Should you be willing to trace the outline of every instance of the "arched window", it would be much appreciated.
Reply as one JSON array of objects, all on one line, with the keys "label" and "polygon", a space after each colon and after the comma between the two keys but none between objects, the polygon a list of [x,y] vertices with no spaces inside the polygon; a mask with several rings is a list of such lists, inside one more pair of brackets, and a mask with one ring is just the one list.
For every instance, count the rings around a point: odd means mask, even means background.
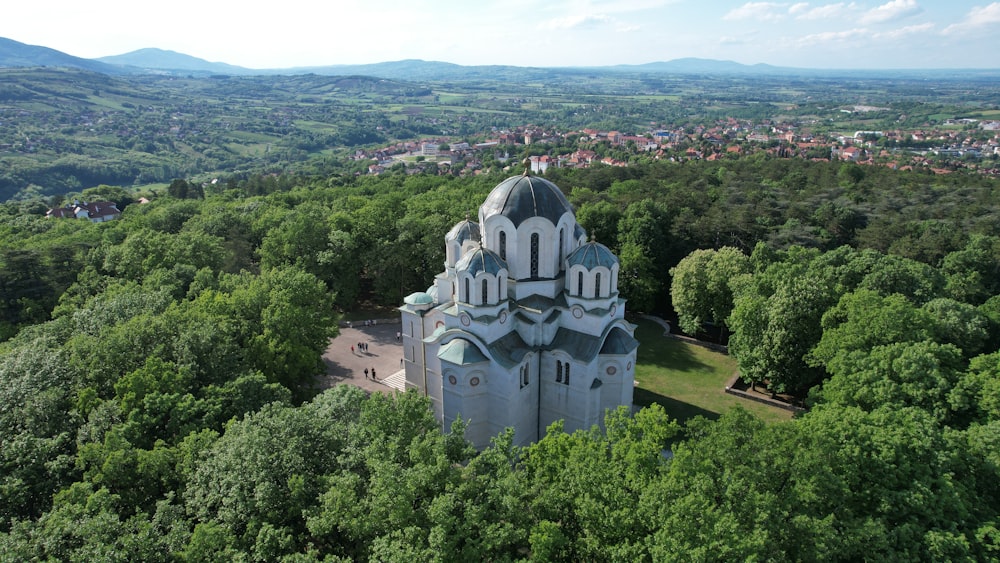
[{"label": "arched window", "polygon": [[595,275],[595,280],[594,297],[596,298],[601,297],[601,273],[597,272]]},{"label": "arched window", "polygon": [[577,293],[576,291],[577,296],[582,297],[583,295],[583,287],[584,275],[582,271],[578,273],[577,288]]},{"label": "arched window", "polygon": [[561,383],[563,378],[563,365],[561,361],[557,360],[557,366],[556,381],[557,383]]},{"label": "arched window", "polygon": [[470,281],[467,277],[464,281],[464,298],[462,301],[467,303],[471,302],[470,287]]},{"label": "arched window", "polygon": [[485,278],[482,281],[481,295],[482,299],[482,304],[485,305],[489,303],[488,296],[488,282]]},{"label": "arched window", "polygon": [[529,383],[529,375],[530,369],[528,365],[525,365],[522,370],[522,376],[521,387],[526,387]]},{"label": "arched window", "polygon": [[506,235],[505,231],[499,231],[499,254],[502,260],[506,260]]},{"label": "arched window", "polygon": [[538,233],[532,233],[530,240],[530,278],[538,278],[539,270],[539,237]]},{"label": "arched window", "polygon": [[558,250],[559,269],[562,270],[563,266],[564,256],[563,258],[564,248],[564,229],[560,229],[559,234],[559,252]]},{"label": "arched window", "polygon": [[570,381],[570,364],[567,362],[565,366],[564,384],[569,385]]}]

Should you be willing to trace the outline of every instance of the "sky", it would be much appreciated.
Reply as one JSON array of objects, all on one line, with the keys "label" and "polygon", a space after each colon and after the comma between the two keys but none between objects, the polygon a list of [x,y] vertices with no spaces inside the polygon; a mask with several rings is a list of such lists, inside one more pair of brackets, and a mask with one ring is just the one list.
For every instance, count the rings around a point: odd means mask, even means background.
[{"label": "sky", "polygon": [[56,49],[85,59],[116,55],[147,47],[171,50],[200,58],[257,69],[371,63],[409,59],[442,61],[465,65],[506,65],[548,67],[637,64],[691,57],[804,68],[869,69],[1000,68],[1000,2],[957,0],[918,0],[746,2],[725,0],[336,0],[245,0],[239,3],[217,0],[178,0],[151,3],[126,0],[31,0],[5,3],[0,21],[0,37]]}]

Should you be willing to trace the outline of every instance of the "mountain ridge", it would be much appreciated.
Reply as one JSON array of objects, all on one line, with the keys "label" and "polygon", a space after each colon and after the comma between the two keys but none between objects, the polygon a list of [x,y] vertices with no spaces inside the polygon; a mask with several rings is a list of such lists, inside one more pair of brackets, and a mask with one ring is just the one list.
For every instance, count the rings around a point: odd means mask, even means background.
[{"label": "mountain ridge", "polygon": [[113,65],[138,68],[155,71],[173,70],[178,71],[197,71],[237,75],[255,73],[252,69],[220,62],[212,62],[189,55],[170,50],[155,48],[144,48],[118,55],[100,57],[94,60]]},{"label": "mountain ridge", "polygon": [[114,65],[110,65],[96,60],[76,57],[57,50],[42,46],[30,45],[0,36],[0,67],[64,67],[77,68],[107,74],[122,74],[126,71]]},{"label": "mountain ridge", "polygon": [[508,65],[461,65],[449,62],[412,59],[363,64],[340,64],[269,69],[253,69],[221,62],[212,62],[179,52],[155,48],[145,48],[121,54],[91,59],[80,58],[47,47],[30,45],[0,37],[0,67],[64,66],[84,69],[111,75],[134,74],[223,75],[233,76],[314,74],[335,76],[350,75],[366,75],[399,80],[520,80],[542,79],[555,73],[566,75],[583,73],[695,74],[713,75],[839,77],[933,77],[1000,78],[1000,69],[817,69],[776,66],[764,63],[749,65],[732,61],[691,57],[637,64],[625,64],[601,66],[530,67]]}]

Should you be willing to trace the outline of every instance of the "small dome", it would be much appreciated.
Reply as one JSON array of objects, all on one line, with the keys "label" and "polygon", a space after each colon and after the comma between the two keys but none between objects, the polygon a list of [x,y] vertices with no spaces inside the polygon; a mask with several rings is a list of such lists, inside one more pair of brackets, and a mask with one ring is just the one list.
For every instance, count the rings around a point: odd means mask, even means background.
[{"label": "small dome", "polygon": [[619,263],[618,259],[605,245],[595,242],[590,242],[584,244],[571,253],[566,259],[568,267],[579,265],[583,266],[586,270],[591,270],[599,266],[603,266],[610,269],[615,265]]},{"label": "small dome", "polygon": [[416,292],[409,295],[404,299],[404,303],[411,305],[423,305],[432,304],[433,300],[432,296],[425,292]]},{"label": "small dome", "polygon": [[480,226],[477,222],[472,222],[467,219],[458,223],[449,231],[445,237],[446,241],[456,241],[460,246],[469,240],[477,241],[481,241],[481,233]]},{"label": "small dome", "polygon": [[543,217],[555,225],[565,212],[572,212],[572,208],[560,189],[554,184],[540,177],[523,175],[508,178],[494,188],[480,208],[480,216],[481,222],[494,215],[504,215],[517,227],[526,220],[532,217]]},{"label": "small dome", "polygon": [[463,365],[487,362],[488,358],[473,344],[466,339],[456,338],[440,347],[437,355],[440,359],[456,365]]},{"label": "small dome", "polygon": [[460,272],[466,271],[475,276],[482,271],[492,275],[497,275],[502,270],[508,269],[506,262],[495,253],[481,246],[466,253],[456,266],[456,270]]}]

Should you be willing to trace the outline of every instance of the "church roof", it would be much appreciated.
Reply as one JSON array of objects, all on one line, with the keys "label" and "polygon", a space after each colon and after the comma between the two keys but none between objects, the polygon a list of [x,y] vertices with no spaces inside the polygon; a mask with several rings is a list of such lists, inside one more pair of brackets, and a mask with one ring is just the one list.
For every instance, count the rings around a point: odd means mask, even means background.
[{"label": "church roof", "polygon": [[619,263],[618,259],[605,245],[595,242],[589,242],[584,244],[568,255],[567,260],[567,266],[581,265],[588,270],[592,270],[596,267],[601,266],[611,269],[614,265]]},{"label": "church roof", "polygon": [[603,355],[607,354],[612,355],[624,355],[630,353],[638,347],[639,343],[635,338],[631,336],[624,330],[616,326],[608,335],[600,352]]},{"label": "church roof", "polygon": [[418,305],[429,304],[433,303],[433,297],[425,292],[416,292],[409,295],[404,299],[404,303],[411,305]]},{"label": "church roof", "polygon": [[446,241],[456,240],[460,246],[467,240],[477,241],[481,240],[481,232],[479,224],[466,219],[455,225],[446,235]]},{"label": "church roof", "polygon": [[496,361],[506,368],[510,368],[520,363],[529,350],[527,345],[516,331],[513,331],[496,340],[489,345],[489,349],[490,353]]},{"label": "church roof", "polygon": [[494,188],[480,208],[480,218],[484,221],[491,216],[498,215],[505,216],[517,227],[526,220],[533,217],[543,217],[555,225],[565,212],[572,212],[572,208],[560,189],[553,183],[539,177],[526,175],[508,178]]},{"label": "church roof", "polygon": [[613,328],[604,339],[602,346],[602,337],[586,334],[563,327],[559,329],[547,349],[551,350],[560,349],[579,361],[590,362],[599,354],[623,355],[629,353],[638,347],[639,342],[618,326]]},{"label": "church roof", "polygon": [[457,365],[463,365],[487,362],[488,358],[473,344],[469,341],[462,338],[456,338],[441,346],[437,355],[439,359]]},{"label": "church roof", "polygon": [[479,245],[477,249],[469,250],[456,265],[456,271],[467,271],[474,276],[481,272],[485,272],[492,275],[496,275],[502,270],[508,269],[506,262],[497,254]]},{"label": "church roof", "polygon": [[596,357],[601,343],[600,337],[587,334],[565,328],[559,328],[548,349],[553,350],[557,349],[565,352],[575,359],[588,363]]}]

